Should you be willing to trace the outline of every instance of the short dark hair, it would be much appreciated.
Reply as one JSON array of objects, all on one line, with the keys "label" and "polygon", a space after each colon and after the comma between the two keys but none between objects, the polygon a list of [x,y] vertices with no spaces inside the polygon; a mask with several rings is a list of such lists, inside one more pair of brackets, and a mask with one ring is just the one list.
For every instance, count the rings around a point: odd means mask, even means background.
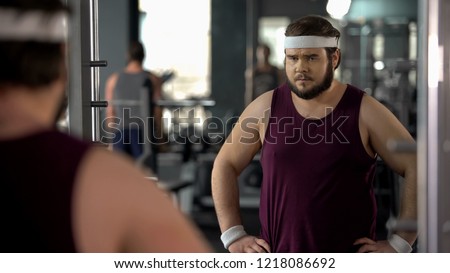
[{"label": "short dark hair", "polygon": [[145,57],[145,51],[144,47],[142,43],[137,41],[132,41],[129,46],[128,53],[130,62],[131,61],[137,61],[141,63],[142,63]]},{"label": "short dark hair", "polygon": [[[5,39],[0,39],[0,85],[8,84],[19,85],[24,85],[33,88],[44,86],[49,84],[61,77],[62,73],[65,73],[62,67],[65,53],[61,42],[22,41],[13,41]],[[13,9],[19,12],[36,11],[48,12],[49,16],[61,11],[69,13],[69,9],[59,0],[42,0],[38,1],[32,0],[5,0],[0,2],[0,8]]]},{"label": "short dark hair", "polygon": [[[295,20],[288,25],[285,32],[285,36],[312,36],[335,37],[339,42],[340,35],[340,31],[333,26],[328,20],[323,17],[316,15],[309,15]],[[329,59],[331,59],[331,55],[337,50],[337,47],[326,47],[327,54]],[[340,57],[339,60],[335,68],[339,67],[340,61]]]}]

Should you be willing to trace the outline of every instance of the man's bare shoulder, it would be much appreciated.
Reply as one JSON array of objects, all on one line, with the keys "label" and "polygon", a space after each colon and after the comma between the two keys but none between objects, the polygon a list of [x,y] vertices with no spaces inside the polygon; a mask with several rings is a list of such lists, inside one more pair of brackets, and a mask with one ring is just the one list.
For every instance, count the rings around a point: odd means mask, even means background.
[{"label": "man's bare shoulder", "polygon": [[76,236],[81,251],[96,252],[115,252],[120,251],[143,252],[206,252],[210,251],[203,237],[179,210],[174,206],[169,194],[159,188],[154,180],[144,178],[153,174],[141,172],[131,159],[111,151],[94,148],[88,153],[83,161],[77,181],[74,203]]},{"label": "man's bare shoulder", "polygon": [[406,128],[392,112],[388,108],[371,96],[367,94],[363,96],[360,113],[360,126],[368,132],[370,141],[376,152],[381,153],[383,152],[388,153],[386,146],[390,140],[401,140],[410,142],[414,142],[412,137]]},{"label": "man's bare shoulder", "polygon": [[393,116],[392,112],[386,107],[381,103],[373,97],[367,94],[364,94],[361,103],[360,116],[361,114],[362,121],[366,121],[368,123],[378,120],[383,116]]},{"label": "man's bare shoulder", "polygon": [[118,77],[119,77],[119,73],[117,72],[115,72],[111,74],[107,79],[107,81],[117,81]]},{"label": "man's bare shoulder", "polygon": [[132,183],[132,181],[143,181],[146,174],[140,171],[135,165],[132,159],[118,153],[107,150],[103,148],[95,147],[88,153],[83,161],[80,171],[84,178],[88,180],[97,181],[91,183],[102,183],[103,180],[109,187],[116,186],[120,186],[126,181],[130,181],[126,183]]},{"label": "man's bare shoulder", "polygon": [[243,117],[253,117],[262,118],[266,114],[268,110],[270,110],[272,99],[273,94],[273,90],[266,92],[259,96],[249,104],[242,114]]},{"label": "man's bare shoulder", "polygon": [[112,89],[115,85],[119,77],[119,73],[116,72],[112,74],[107,78],[106,83],[106,89],[111,89],[112,91]]}]

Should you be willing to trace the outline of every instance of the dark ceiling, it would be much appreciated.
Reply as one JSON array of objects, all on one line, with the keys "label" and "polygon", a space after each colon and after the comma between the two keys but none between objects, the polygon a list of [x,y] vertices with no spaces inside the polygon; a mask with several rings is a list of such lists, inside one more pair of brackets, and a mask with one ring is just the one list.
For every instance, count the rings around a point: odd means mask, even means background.
[{"label": "dark ceiling", "polygon": [[256,2],[260,2],[260,16],[286,16],[292,19],[298,18],[308,14],[327,15],[326,10],[326,5],[328,0],[262,0]]},{"label": "dark ceiling", "polygon": [[[418,0],[353,0],[348,14],[344,19],[351,21],[370,20],[392,17],[393,18],[400,17],[407,18],[410,20],[416,20],[418,11]],[[329,15],[327,14],[326,7],[328,0],[254,0],[260,16],[286,16],[293,19],[310,14],[315,14],[325,16]]]}]

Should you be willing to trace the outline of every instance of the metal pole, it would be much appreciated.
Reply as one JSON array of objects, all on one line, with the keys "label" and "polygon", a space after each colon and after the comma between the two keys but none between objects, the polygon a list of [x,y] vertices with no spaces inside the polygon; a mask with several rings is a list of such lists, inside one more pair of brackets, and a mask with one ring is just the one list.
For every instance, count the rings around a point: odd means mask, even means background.
[{"label": "metal pole", "polygon": [[450,101],[450,77],[449,73],[450,45],[450,37],[447,33],[447,28],[449,23],[450,1],[446,0],[423,0],[419,2],[421,34],[419,41],[421,41],[419,69],[418,118],[418,186],[419,216],[419,252],[450,252],[450,203],[448,196],[450,189],[450,170],[447,165],[450,160],[450,126],[448,126]]},{"label": "metal pole", "polygon": [[[94,62],[99,61],[99,54],[98,15],[98,0],[90,0],[90,7],[91,5],[90,14],[91,38],[90,40],[91,44],[91,50],[90,55],[91,63]],[[99,66],[91,66],[91,99],[94,103],[100,99],[100,83]],[[100,109],[97,107],[92,107],[92,141],[98,142],[100,138]]]},{"label": "metal pole", "polygon": [[68,56],[69,62],[68,104],[68,114],[69,132],[70,134],[87,140],[91,140],[92,121],[91,100],[91,77],[90,68],[84,64],[89,63],[90,45],[90,33],[89,20],[86,20],[90,12],[89,0],[66,0],[66,2],[72,9],[72,14],[69,27],[70,31]]}]

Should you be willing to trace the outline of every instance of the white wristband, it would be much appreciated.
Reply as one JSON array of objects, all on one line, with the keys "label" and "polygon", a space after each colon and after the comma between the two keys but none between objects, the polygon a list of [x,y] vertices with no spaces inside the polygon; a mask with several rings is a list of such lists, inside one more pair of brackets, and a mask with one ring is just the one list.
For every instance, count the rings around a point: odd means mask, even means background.
[{"label": "white wristband", "polygon": [[237,225],[228,229],[224,232],[222,234],[220,238],[224,245],[225,249],[229,249],[228,248],[232,243],[246,235],[247,235],[242,225]]},{"label": "white wristband", "polygon": [[408,242],[398,235],[397,234],[393,234],[388,240],[389,244],[399,253],[410,253],[412,250],[412,248]]}]

